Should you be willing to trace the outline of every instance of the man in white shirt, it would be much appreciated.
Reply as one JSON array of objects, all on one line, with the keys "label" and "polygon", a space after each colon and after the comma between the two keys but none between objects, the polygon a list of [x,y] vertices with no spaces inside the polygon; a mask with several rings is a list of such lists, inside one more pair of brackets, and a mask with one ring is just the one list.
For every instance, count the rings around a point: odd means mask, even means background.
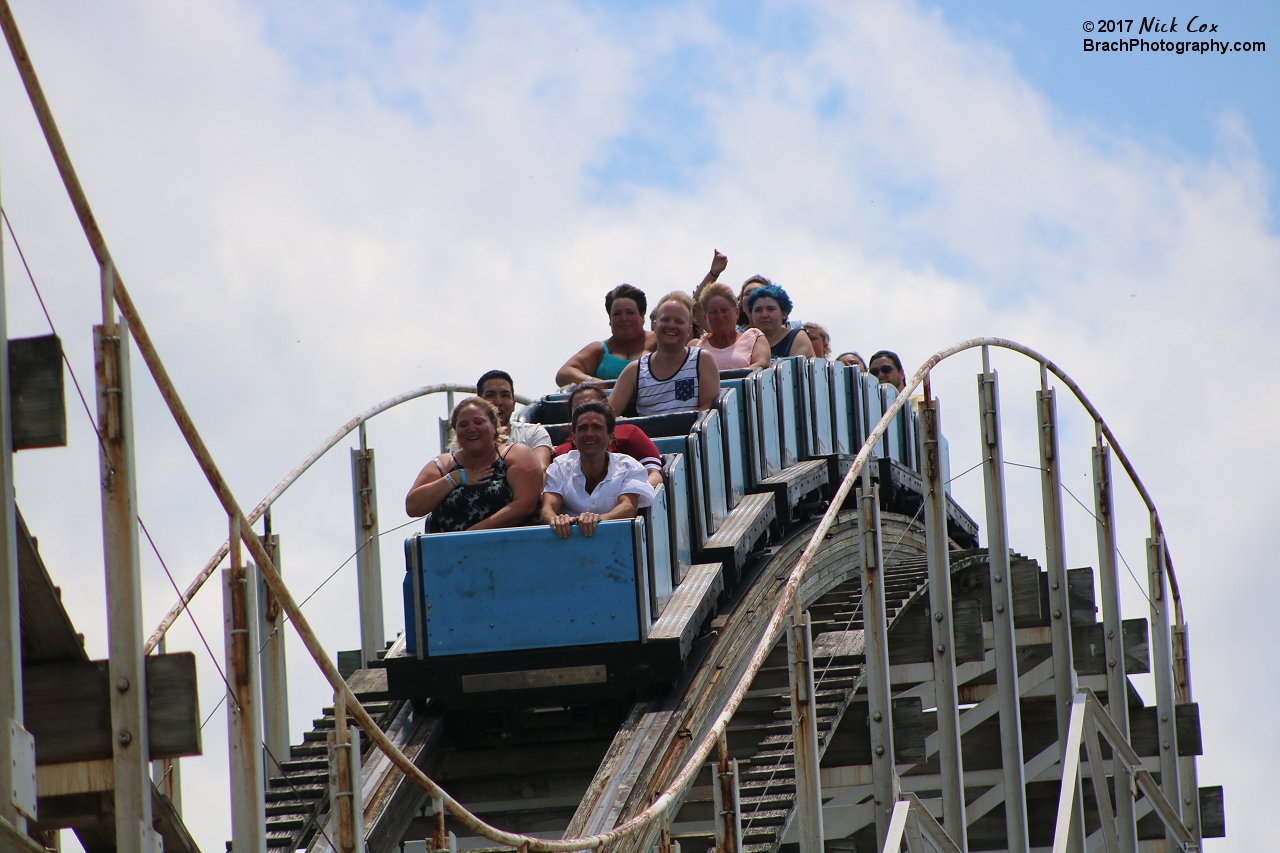
[{"label": "man in white shirt", "polygon": [[544,473],[550,463],[553,452],[553,445],[546,429],[541,424],[510,421],[516,402],[514,397],[513,382],[509,374],[500,370],[490,370],[481,376],[476,385],[477,395],[490,402],[497,408],[502,426],[509,429],[508,443],[530,446]]},{"label": "man in white shirt", "polygon": [[591,401],[580,405],[574,413],[571,428],[576,449],[556,458],[547,471],[542,501],[541,520],[550,525],[560,538],[568,538],[573,522],[577,523],[584,536],[590,537],[600,521],[633,518],[640,508],[651,505],[654,494],[644,467],[629,456],[609,452],[608,448],[614,436],[615,418],[613,410],[606,403]]}]

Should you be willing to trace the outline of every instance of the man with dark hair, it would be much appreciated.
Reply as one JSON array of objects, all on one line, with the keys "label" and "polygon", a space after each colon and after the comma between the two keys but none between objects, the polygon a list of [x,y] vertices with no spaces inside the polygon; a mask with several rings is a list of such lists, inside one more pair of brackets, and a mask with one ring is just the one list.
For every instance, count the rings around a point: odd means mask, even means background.
[{"label": "man with dark hair", "polygon": [[509,429],[508,443],[525,445],[531,448],[543,472],[551,462],[553,446],[546,428],[539,424],[510,420],[516,404],[512,378],[506,371],[490,370],[481,376],[476,385],[477,395],[491,403],[497,408],[502,426]]},{"label": "man with dark hair", "polygon": [[[615,437],[608,448],[610,452],[619,453],[629,456],[645,467],[649,483],[655,488],[663,483],[661,452],[650,438],[638,427],[632,424],[617,424],[612,431]],[[603,383],[596,379],[580,384],[570,393],[567,403],[570,416],[577,406],[589,400],[608,404],[608,391]],[[569,439],[554,449],[555,457],[562,456],[575,449],[572,433]]]},{"label": "man with dark hair", "polygon": [[644,467],[630,456],[607,450],[615,437],[616,417],[607,402],[587,401],[577,406],[572,416],[571,426],[576,449],[558,458],[547,471],[542,499],[541,519],[561,538],[569,537],[572,524],[576,522],[583,537],[590,537],[600,521],[633,518],[639,509],[653,504],[654,490],[647,480]]},{"label": "man with dark hair", "polygon": [[900,359],[896,353],[886,350],[881,350],[874,353],[869,362],[869,372],[877,377],[881,384],[890,384],[900,392],[905,388],[905,377]]}]

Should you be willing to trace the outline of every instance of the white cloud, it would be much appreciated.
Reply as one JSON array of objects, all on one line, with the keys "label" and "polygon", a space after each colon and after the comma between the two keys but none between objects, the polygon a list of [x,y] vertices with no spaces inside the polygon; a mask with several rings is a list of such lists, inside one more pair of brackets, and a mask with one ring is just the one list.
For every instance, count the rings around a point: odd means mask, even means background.
[{"label": "white cloud", "polygon": [[[714,245],[730,254],[729,282],[761,270],[791,288],[799,313],[827,323],[839,348],[897,348],[913,364],[944,345],[978,334],[1009,335],[1050,354],[1084,383],[1136,461],[1165,516],[1191,622],[1206,747],[1201,783],[1227,783],[1230,839],[1208,849],[1259,849],[1264,835],[1260,786],[1280,747],[1256,726],[1256,712],[1279,699],[1262,629],[1279,582],[1263,538],[1265,510],[1276,500],[1275,400],[1263,393],[1274,359],[1280,243],[1271,227],[1270,180],[1238,115],[1222,113],[1219,153],[1207,161],[1063,118],[996,48],[956,36],[938,15],[902,3],[812,4],[805,38],[764,45],[723,29],[697,5],[619,18],[569,5],[491,4],[469,13],[324,5],[252,7],[206,2],[178,6],[141,1],[123,6],[18,4],[17,16],[111,247],[186,401],[244,505],[252,505],[319,440],[355,412],[388,395],[431,381],[469,381],[489,366],[507,365],[526,394],[547,389],[562,358],[603,329],[600,296],[622,279],[657,293],[697,282]],[[5,202],[83,382],[92,379],[88,329],[96,314],[95,272],[11,68],[0,72]],[[104,654],[94,444],[71,397],[72,447],[18,456],[19,499],[92,653]],[[226,524],[137,363],[141,509],[181,584],[223,537]],[[278,505],[287,577],[305,594],[350,553],[347,461],[335,456]],[[375,421],[384,528],[400,522],[399,496],[435,444],[435,403]],[[186,778],[190,821],[202,846],[216,849],[228,833],[220,712]],[[938,371],[958,472],[970,455],[974,360]],[[308,606],[330,650],[354,646],[353,578],[343,573]],[[41,333],[43,323],[11,250],[7,270],[11,335]],[[326,691],[293,644],[295,728],[313,716]],[[1011,428],[1025,418],[1034,371],[1001,359]],[[148,620],[154,623],[173,600],[163,574],[146,558]],[[388,625],[397,627],[398,538],[385,540]],[[1087,501],[1087,426],[1073,415],[1076,493]],[[1073,564],[1092,563],[1092,530],[1083,514],[1072,521]],[[1125,552],[1138,571],[1145,521],[1127,506]],[[195,610],[219,650],[218,592],[209,589]],[[1038,519],[1015,514],[1014,547],[1039,551]],[[623,171],[634,138],[660,157],[656,166]],[[202,657],[203,707],[211,709],[220,681]],[[1028,431],[1010,439],[1009,459],[1031,460],[1034,448]],[[956,489],[980,518],[980,489],[963,482]],[[182,623],[170,647],[200,648]],[[1146,606],[1127,583],[1126,608]]]}]

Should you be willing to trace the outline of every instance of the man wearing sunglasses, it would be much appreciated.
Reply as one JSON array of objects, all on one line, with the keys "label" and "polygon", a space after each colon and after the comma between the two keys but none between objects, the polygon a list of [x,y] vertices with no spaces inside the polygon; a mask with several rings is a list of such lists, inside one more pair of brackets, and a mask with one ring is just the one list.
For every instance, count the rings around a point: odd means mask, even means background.
[{"label": "man wearing sunglasses", "polygon": [[876,376],[881,384],[892,384],[900,393],[905,385],[905,377],[900,360],[897,354],[891,351],[882,350],[877,352],[871,357],[868,370],[871,374]]}]

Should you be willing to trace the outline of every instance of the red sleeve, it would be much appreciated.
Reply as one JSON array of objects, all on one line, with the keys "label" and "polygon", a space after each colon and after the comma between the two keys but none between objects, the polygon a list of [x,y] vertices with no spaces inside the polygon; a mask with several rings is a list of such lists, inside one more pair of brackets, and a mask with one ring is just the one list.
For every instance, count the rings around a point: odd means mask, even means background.
[{"label": "red sleeve", "polygon": [[638,427],[632,424],[619,424],[615,430],[615,439],[616,451],[632,457],[641,463],[645,468],[661,469],[662,465],[661,452],[651,439]]},{"label": "red sleeve", "polygon": [[574,446],[571,441],[567,441],[553,448],[553,457],[558,457],[563,455],[574,449]]}]

